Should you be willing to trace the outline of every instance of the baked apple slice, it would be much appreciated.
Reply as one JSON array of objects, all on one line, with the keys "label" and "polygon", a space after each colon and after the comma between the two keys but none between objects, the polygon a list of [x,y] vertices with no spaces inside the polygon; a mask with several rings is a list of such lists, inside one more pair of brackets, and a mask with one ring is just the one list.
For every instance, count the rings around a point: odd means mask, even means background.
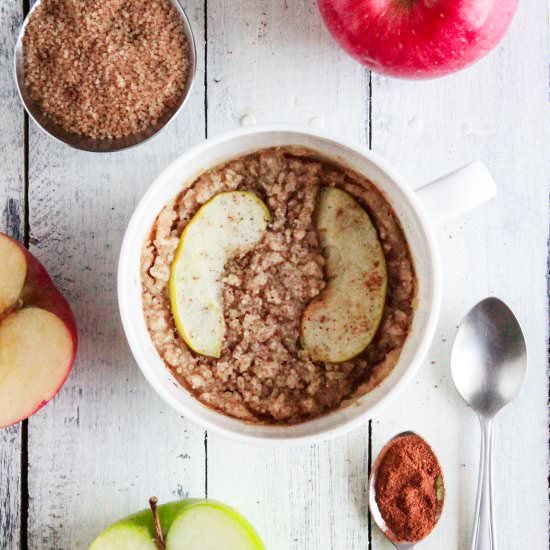
[{"label": "baked apple slice", "polygon": [[4,234],[0,233],[0,428],[14,424],[36,412],[54,396],[67,378],[73,364],[77,345],[77,330],[75,320],[68,304],[56,287],[39,261],[18,242]]},{"label": "baked apple slice", "polygon": [[253,192],[233,191],[218,194],[201,207],[187,225],[184,230],[171,267],[170,288],[171,309],[178,330],[182,338],[193,351],[206,356],[220,357],[225,335],[225,325],[222,298],[222,276],[226,262],[233,257],[244,254],[260,241],[270,219],[269,210],[260,198]]},{"label": "baked apple slice", "polygon": [[363,351],[373,339],[381,320],[384,308],[387,288],[387,274],[384,254],[376,230],[369,216],[359,203],[347,193],[337,188],[326,187],[321,190],[316,212],[315,222],[323,252],[326,257],[326,272],[328,283],[324,290],[308,304],[303,315],[301,329],[302,344],[313,360],[334,363],[340,363],[351,359]]}]

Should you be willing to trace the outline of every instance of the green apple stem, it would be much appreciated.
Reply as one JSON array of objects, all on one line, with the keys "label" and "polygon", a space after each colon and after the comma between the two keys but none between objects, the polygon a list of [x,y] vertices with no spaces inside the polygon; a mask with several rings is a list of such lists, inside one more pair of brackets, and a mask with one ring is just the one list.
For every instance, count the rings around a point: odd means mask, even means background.
[{"label": "green apple stem", "polygon": [[155,530],[155,540],[156,544],[160,550],[166,550],[166,546],[158,513],[157,508],[158,499],[154,496],[150,498],[149,502],[153,518]]}]

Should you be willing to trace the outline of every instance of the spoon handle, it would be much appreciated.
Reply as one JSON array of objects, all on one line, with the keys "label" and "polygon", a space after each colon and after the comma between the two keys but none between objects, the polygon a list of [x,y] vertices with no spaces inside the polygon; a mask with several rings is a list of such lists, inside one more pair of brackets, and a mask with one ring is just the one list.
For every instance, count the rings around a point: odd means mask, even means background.
[{"label": "spoon handle", "polygon": [[487,419],[480,416],[481,431],[482,429],[480,468],[478,486],[472,545],[472,550],[496,550],[496,541],[493,502],[492,479],[492,419]]}]

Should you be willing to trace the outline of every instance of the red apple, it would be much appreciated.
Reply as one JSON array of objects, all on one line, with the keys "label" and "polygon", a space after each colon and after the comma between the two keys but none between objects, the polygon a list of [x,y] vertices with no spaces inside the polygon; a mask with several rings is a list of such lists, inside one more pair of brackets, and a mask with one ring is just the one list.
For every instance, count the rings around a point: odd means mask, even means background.
[{"label": "red apple", "polygon": [[517,8],[518,0],[318,0],[320,11],[331,33],[350,55],[377,72],[397,77],[418,79],[438,77],[461,69],[485,55],[501,40]]},{"label": "red apple", "polygon": [[43,266],[24,246],[0,232],[0,429],[14,424],[35,413],[55,395],[64,383],[72,367],[77,347],[77,329],[75,319],[67,302],[55,286]]}]

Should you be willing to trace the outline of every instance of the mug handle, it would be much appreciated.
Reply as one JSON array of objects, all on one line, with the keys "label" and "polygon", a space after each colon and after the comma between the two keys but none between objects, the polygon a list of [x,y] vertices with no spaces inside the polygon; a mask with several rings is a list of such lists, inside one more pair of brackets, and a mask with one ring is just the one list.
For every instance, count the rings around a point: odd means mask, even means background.
[{"label": "mug handle", "polygon": [[484,164],[478,161],[467,165],[417,189],[416,193],[429,217],[434,224],[441,224],[461,215],[470,210],[488,201],[496,195],[497,190],[495,182]]}]

